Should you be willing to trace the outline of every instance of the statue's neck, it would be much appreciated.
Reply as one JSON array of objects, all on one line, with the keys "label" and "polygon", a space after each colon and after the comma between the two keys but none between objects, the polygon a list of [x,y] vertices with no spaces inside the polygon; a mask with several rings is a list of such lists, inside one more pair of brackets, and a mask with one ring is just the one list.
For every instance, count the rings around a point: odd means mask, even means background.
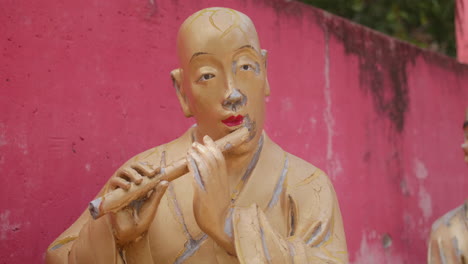
[{"label": "statue's neck", "polygon": [[248,182],[250,178],[260,159],[260,155],[264,148],[264,141],[265,137],[262,133],[255,142],[250,142],[249,151],[238,153],[232,153],[225,155],[226,159],[227,169],[229,175],[229,179],[230,189],[234,190],[241,187]]}]

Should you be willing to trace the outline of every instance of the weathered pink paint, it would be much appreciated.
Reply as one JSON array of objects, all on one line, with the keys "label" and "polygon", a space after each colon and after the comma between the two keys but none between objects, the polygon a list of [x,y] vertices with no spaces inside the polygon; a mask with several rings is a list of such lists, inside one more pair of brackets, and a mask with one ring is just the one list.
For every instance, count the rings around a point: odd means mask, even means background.
[{"label": "weathered pink paint", "polygon": [[460,62],[468,64],[468,0],[456,0],[456,17],[455,21],[456,29],[457,53],[457,57]]},{"label": "weathered pink paint", "polygon": [[[272,92],[268,100],[268,115],[277,117],[267,122],[267,133],[287,150],[327,171],[334,183],[341,205],[352,263],[425,263],[426,243],[432,221],[467,198],[468,172],[460,148],[464,111],[468,103],[468,68],[445,56],[421,50],[297,2],[261,0],[228,0],[222,4],[250,15],[256,24],[263,47],[269,50],[269,76]],[[186,1],[80,1],[6,1],[0,7],[0,170],[3,183],[0,189],[0,263],[37,263],[42,261],[47,245],[74,221],[117,167],[136,153],[175,138],[194,122],[183,118],[171,85],[169,72],[177,66],[175,44],[177,29],[184,18],[198,9],[221,4],[214,0]]]}]

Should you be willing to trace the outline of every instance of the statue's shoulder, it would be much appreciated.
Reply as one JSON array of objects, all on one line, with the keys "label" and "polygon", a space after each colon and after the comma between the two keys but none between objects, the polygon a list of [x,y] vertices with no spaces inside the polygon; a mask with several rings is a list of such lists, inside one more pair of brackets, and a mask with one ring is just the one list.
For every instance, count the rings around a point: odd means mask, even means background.
[{"label": "statue's shoulder", "polygon": [[456,259],[451,257],[457,255],[457,259],[460,260],[468,254],[468,248],[462,245],[468,245],[468,229],[466,228],[468,223],[468,200],[466,200],[464,204],[450,211],[435,221],[432,227],[429,242],[429,247],[428,258],[430,263],[446,263],[442,260],[446,259]]},{"label": "statue's shoulder", "polygon": [[431,237],[436,238],[442,238],[446,236],[451,236],[453,234],[452,230],[457,230],[457,226],[465,226],[468,221],[468,200],[465,203],[458,207],[448,212],[433,223],[431,231]]},{"label": "statue's shoulder", "polygon": [[[275,157],[275,166],[280,167],[276,165],[281,163],[282,169],[280,175],[284,174],[285,175],[284,179],[286,195],[288,196],[297,203],[298,208],[320,208],[328,206],[332,208],[336,200],[333,186],[329,178],[325,172],[311,163],[300,158],[284,150],[270,139],[267,137],[268,150],[274,152],[274,155],[270,154],[270,155]],[[284,160],[284,163],[279,162],[280,160]],[[319,203],[321,206],[317,207]],[[326,211],[329,212],[328,208]],[[282,179],[281,175],[280,180]]]},{"label": "statue's shoulder", "polygon": [[288,186],[294,187],[307,185],[310,186],[319,184],[326,188],[333,188],[330,181],[328,176],[324,171],[312,164],[290,153],[287,153],[289,163],[288,182]]},{"label": "statue's shoulder", "polygon": [[311,163],[288,152],[282,148],[272,140],[265,134],[266,143],[268,151],[275,154],[269,154],[272,160],[277,164],[281,163],[280,160],[285,160],[282,164],[282,170],[287,176],[287,185],[289,190],[294,190],[300,187],[312,187],[318,184],[323,186],[326,189],[331,188],[333,189],[332,185],[326,173]]}]

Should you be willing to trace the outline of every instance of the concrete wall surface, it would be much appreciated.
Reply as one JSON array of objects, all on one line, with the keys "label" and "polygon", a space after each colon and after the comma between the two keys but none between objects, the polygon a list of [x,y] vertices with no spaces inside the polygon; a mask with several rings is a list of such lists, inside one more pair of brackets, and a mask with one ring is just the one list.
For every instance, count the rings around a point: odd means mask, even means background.
[{"label": "concrete wall surface", "polygon": [[231,7],[249,15],[256,25],[263,48],[269,51],[269,79],[272,92],[268,100],[267,133],[286,150],[325,170],[334,183],[343,214],[351,263],[424,263],[431,223],[447,211],[461,204],[468,195],[468,172],[460,146],[463,137],[461,128],[468,102],[468,67],[442,55],[424,51],[308,6],[292,1],[279,0],[173,1],[156,0],[72,1],[45,0],[41,1],[0,0],[0,170],[2,182],[0,189],[0,263],[41,263],[48,244],[75,220],[118,166],[136,153],[171,140],[184,132],[194,121],[183,117],[170,81],[169,71],[177,67],[175,40],[179,24],[194,11],[211,6]]}]

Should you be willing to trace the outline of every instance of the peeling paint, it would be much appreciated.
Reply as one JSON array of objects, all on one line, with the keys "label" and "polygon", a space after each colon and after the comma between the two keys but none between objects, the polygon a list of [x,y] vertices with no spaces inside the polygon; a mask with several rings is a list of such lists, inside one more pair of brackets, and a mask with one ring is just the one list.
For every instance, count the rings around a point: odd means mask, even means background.
[{"label": "peeling paint", "polygon": [[452,245],[455,250],[456,255],[458,259],[460,259],[462,255],[462,251],[460,249],[457,237],[455,235],[452,239]]},{"label": "peeling paint", "polygon": [[423,214],[424,219],[427,220],[432,216],[432,200],[430,195],[427,191],[424,186],[420,186],[418,194],[419,199],[418,204]]},{"label": "peeling paint", "polygon": [[193,238],[189,231],[185,222],[184,216],[180,207],[175,193],[174,186],[170,183],[169,186],[167,190],[168,197],[171,201],[174,207],[174,211],[177,218],[177,220],[181,226],[186,237],[188,241],[192,241],[194,239]]},{"label": "peeling paint", "polygon": [[267,207],[269,209],[273,207],[278,201],[281,193],[282,193],[284,182],[285,181],[288,170],[289,164],[288,156],[286,154],[285,158],[283,168],[280,176],[276,185],[271,199]]},{"label": "peeling paint", "polygon": [[201,176],[199,172],[198,166],[197,165],[193,158],[189,157],[189,159],[188,157],[189,163],[193,171],[193,175],[196,182],[201,189],[206,192],[205,185]]},{"label": "peeling paint", "polygon": [[224,109],[234,112],[240,111],[239,110],[243,108],[241,107],[247,104],[247,98],[242,92],[235,88],[234,88],[227,98],[223,101],[222,105]]},{"label": "peeling paint", "polygon": [[323,115],[326,126],[327,134],[327,150],[326,154],[327,162],[327,169],[329,174],[332,179],[336,179],[337,175],[342,172],[342,168],[340,160],[334,155],[333,148],[333,140],[335,133],[334,129],[335,125],[335,120],[332,113],[332,100],[330,82],[330,60],[329,39],[329,35],[328,30],[324,28],[325,47],[324,58],[324,75],[325,81],[324,94],[326,107],[325,108]]},{"label": "peeling paint", "polygon": [[441,261],[442,264],[447,264],[447,257],[446,259],[444,248],[445,248],[442,243],[442,240],[439,238],[437,241],[438,245],[439,253]]},{"label": "peeling paint", "polygon": [[89,172],[90,172],[91,168],[91,165],[88,163],[86,163],[85,166],[86,171]]},{"label": "peeling paint", "polygon": [[371,97],[373,102],[376,113],[389,120],[397,132],[402,133],[405,127],[406,115],[408,111],[410,103],[409,92],[407,68],[410,63],[415,63],[415,58],[420,54],[420,50],[411,47],[405,43],[399,42],[375,33],[365,28],[348,22],[347,20],[338,18],[333,16],[329,17],[322,12],[317,12],[316,20],[319,25],[322,25],[324,32],[329,32],[334,38],[342,43],[347,54],[353,55],[357,56],[359,63],[359,79],[362,91]]},{"label": "peeling paint", "polygon": [[[162,151],[161,155],[160,166],[160,174],[163,175],[165,174],[166,164],[166,151]],[[194,136],[192,133],[192,142],[194,142]]]},{"label": "peeling paint", "polygon": [[260,227],[260,233],[262,245],[263,250],[268,263],[271,263],[271,255],[268,248],[265,237],[264,233],[263,228]]},{"label": "peeling paint", "polygon": [[229,210],[228,215],[225,221],[224,227],[224,231],[226,235],[227,235],[231,238],[232,238],[233,230],[232,222],[233,212],[234,208],[231,207]]},{"label": "peeling paint", "polygon": [[18,143],[17,145],[20,150],[22,150],[23,155],[27,155],[29,152],[27,143],[21,142],[23,143]]},{"label": "peeling paint", "polygon": [[192,239],[188,240],[185,244],[185,249],[182,253],[174,262],[174,264],[179,264],[183,263],[190,257],[197,252],[201,245],[208,237],[206,234],[203,234],[201,238],[197,240]]},{"label": "peeling paint", "polygon": [[309,121],[314,127],[316,125],[317,121],[315,118],[311,117],[310,116]]},{"label": "peeling paint", "polygon": [[354,263],[359,264],[371,264],[382,263],[382,258],[381,253],[378,247],[368,238],[366,234],[364,234],[361,239],[359,250],[356,255],[356,257]]},{"label": "peeling paint", "polygon": [[18,231],[21,226],[21,224],[16,224],[10,223],[10,213],[12,213],[8,210],[7,210],[0,214],[0,240],[7,240],[8,238],[8,233],[14,231]]},{"label": "peeling paint", "polygon": [[403,260],[402,256],[395,252],[392,252],[384,248],[381,241],[382,240],[376,231],[365,231],[362,235],[359,249],[356,253],[354,261],[349,263],[356,264],[377,264],[375,263],[383,264],[406,263]]},{"label": "peeling paint", "polygon": [[329,74],[330,70],[329,49],[329,36],[328,31],[324,28],[325,38],[325,49],[324,72],[325,82],[324,93],[326,106],[325,110],[323,114],[326,125],[327,131],[327,150],[326,154],[327,160],[331,160],[333,157],[333,143],[334,129],[335,121],[333,117],[331,108],[332,106],[331,94],[330,85],[330,78]]},{"label": "peeling paint", "polygon": [[428,177],[428,171],[424,163],[420,160],[416,158],[414,161],[414,165],[413,169],[414,173],[418,179],[424,180],[425,179]]},{"label": "peeling paint", "polygon": [[456,215],[459,210],[463,210],[460,208],[465,206],[463,205],[462,205],[458,207],[454,209],[453,209],[447,213],[443,216],[443,221],[446,226],[450,226],[451,219]]}]

